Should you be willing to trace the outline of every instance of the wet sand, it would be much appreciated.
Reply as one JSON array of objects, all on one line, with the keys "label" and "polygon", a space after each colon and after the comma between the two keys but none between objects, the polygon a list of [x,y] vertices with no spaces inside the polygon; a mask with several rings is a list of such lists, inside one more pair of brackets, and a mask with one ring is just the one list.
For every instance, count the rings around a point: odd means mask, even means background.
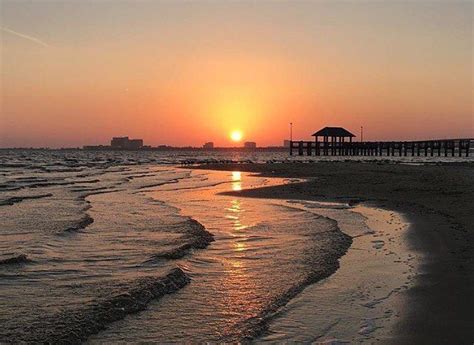
[{"label": "wet sand", "polygon": [[417,270],[418,259],[415,253],[409,249],[405,237],[409,224],[396,212],[359,205],[351,207],[344,204],[303,201],[293,201],[288,204],[297,205],[321,215],[335,220],[342,232],[352,237],[352,245],[340,260],[340,266],[336,272],[326,279],[309,286],[275,314],[265,334],[256,342],[289,342],[325,344],[366,343],[384,343],[395,342],[394,326],[405,308],[400,300],[400,293],[413,286],[413,272]]},{"label": "wet sand", "polygon": [[474,164],[412,165],[347,162],[320,162],[316,163],[268,164],[209,164],[202,166],[203,169],[232,170],[258,173],[270,177],[305,178],[308,182],[231,192],[236,195],[251,197],[346,202],[352,204],[362,203],[402,213],[412,225],[407,234],[410,247],[422,260],[414,277],[414,285],[400,294],[405,307],[395,327],[394,343],[444,343],[471,344],[474,338],[473,317],[474,235],[473,227],[474,221]]}]

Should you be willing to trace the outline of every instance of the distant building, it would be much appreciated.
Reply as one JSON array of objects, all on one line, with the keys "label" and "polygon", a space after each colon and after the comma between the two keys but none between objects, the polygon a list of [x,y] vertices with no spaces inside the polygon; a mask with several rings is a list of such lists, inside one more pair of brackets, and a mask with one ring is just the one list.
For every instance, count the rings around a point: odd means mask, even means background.
[{"label": "distant building", "polygon": [[290,140],[283,140],[283,147],[288,148],[290,147]]},{"label": "distant building", "polygon": [[141,139],[132,139],[128,141],[128,148],[131,149],[139,149],[143,147],[143,140]]},{"label": "distant building", "polygon": [[114,148],[126,148],[127,144],[128,144],[129,138],[127,137],[113,137],[111,141],[111,147]]},{"label": "distant building", "polygon": [[113,137],[111,141],[111,147],[114,149],[133,149],[131,150],[141,149],[143,146],[143,140],[141,139],[129,139],[129,137]]},{"label": "distant building", "polygon": [[244,144],[244,148],[249,149],[255,149],[257,146],[256,142],[245,142]]},{"label": "distant building", "polygon": [[203,146],[204,149],[213,149],[214,147],[214,143],[212,142],[206,142]]}]

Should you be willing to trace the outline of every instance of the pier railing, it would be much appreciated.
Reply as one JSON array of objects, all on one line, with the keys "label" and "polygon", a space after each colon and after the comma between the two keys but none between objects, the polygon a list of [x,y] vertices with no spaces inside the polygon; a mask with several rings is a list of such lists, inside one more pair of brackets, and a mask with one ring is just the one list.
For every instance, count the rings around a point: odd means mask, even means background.
[{"label": "pier railing", "polygon": [[301,156],[305,154],[309,156],[313,155],[320,156],[435,156],[469,156],[471,147],[474,148],[474,139],[448,139],[420,141],[404,141],[350,142],[290,141],[290,155],[296,153]]}]

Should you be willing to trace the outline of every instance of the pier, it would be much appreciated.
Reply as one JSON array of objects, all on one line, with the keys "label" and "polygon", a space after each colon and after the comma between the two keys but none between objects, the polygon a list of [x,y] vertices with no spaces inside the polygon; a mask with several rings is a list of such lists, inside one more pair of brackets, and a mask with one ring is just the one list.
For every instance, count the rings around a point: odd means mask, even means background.
[{"label": "pier", "polygon": [[300,141],[290,141],[290,155],[296,153],[301,156],[303,155],[330,156],[437,156],[468,157],[470,152],[470,148],[474,146],[474,139],[452,139],[444,140],[411,141],[363,142],[332,142]]},{"label": "pier", "polygon": [[[313,134],[315,141],[290,141],[289,149],[292,156],[295,152],[299,155],[316,156],[435,156],[468,157],[470,152],[470,148],[474,146],[474,138],[452,139],[427,140],[419,141],[393,141],[355,142],[351,139],[356,136],[344,129],[339,127],[326,127],[321,130]],[[320,136],[324,139],[322,141],[318,140]]]}]

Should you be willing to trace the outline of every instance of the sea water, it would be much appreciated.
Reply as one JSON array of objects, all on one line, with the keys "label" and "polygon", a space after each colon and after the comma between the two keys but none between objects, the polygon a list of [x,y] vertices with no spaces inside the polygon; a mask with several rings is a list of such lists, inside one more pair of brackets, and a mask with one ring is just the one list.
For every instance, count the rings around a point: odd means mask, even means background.
[{"label": "sea water", "polygon": [[[0,172],[0,301],[0,341],[74,342],[87,340],[91,342],[238,341],[246,339],[272,340],[271,335],[286,333],[281,339],[291,339],[291,332],[278,328],[278,320],[285,320],[280,311],[308,287],[330,276],[339,266],[339,259],[350,247],[353,235],[342,232],[335,217],[324,211],[327,207],[222,195],[218,193],[288,183],[285,179],[270,179],[237,172],[216,172],[186,169],[176,165],[192,157],[129,152],[6,151],[2,153]],[[328,209],[339,210],[339,216],[352,217],[343,205],[334,205]],[[297,320],[305,314],[298,313],[290,319],[301,325],[300,336],[308,326]],[[242,153],[232,153],[228,160],[242,159]],[[360,235],[368,230],[361,225],[357,227]],[[312,340],[324,335],[324,329],[319,336],[311,333]],[[324,308],[315,314],[325,315]]]}]

